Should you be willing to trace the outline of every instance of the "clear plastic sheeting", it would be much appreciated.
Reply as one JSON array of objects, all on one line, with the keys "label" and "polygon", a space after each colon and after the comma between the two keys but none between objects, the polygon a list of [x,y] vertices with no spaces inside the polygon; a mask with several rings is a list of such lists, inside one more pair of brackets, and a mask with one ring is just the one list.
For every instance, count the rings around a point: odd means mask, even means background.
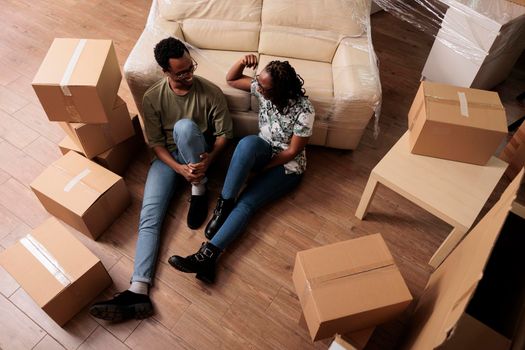
[{"label": "clear plastic sheeting", "polygon": [[272,60],[288,60],[305,81],[304,87],[316,110],[316,119],[310,143],[342,149],[355,149],[370,119],[375,115],[375,132],[377,136],[381,101],[381,89],[377,59],[372,46],[370,24],[370,0],[160,0],[153,0],[145,29],[132,51],[124,67],[126,78],[140,112],[144,92],[155,82],[164,76],[154,59],[153,48],[162,39],[172,36],[184,41],[199,66],[195,73],[213,82],[225,93],[234,122],[234,132],[236,136],[257,133],[257,104],[248,93],[228,87],[225,80],[226,73],[235,62],[246,54],[258,55],[259,65],[253,70],[245,69],[244,74],[254,77]]},{"label": "clear plastic sheeting", "polygon": [[504,80],[525,48],[525,1],[523,5],[507,0],[413,0],[409,1],[393,0],[373,0],[377,5],[397,17],[412,24],[417,28],[435,37],[435,41],[422,74],[423,78],[439,82],[462,86],[489,89]]}]

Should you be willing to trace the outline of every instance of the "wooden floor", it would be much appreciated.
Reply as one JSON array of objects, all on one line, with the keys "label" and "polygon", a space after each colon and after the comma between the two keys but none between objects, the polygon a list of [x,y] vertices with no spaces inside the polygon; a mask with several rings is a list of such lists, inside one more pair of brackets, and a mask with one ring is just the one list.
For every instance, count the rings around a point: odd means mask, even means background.
[{"label": "wooden floor", "polygon": [[[374,140],[371,125],[367,130],[359,148],[354,152],[312,147],[308,148],[309,169],[301,186],[294,193],[261,211],[252,221],[243,237],[222,256],[217,285],[207,286],[199,283],[193,276],[177,272],[167,264],[167,258],[175,252],[182,255],[194,252],[203,240],[202,230],[189,230],[185,224],[189,192],[187,188],[171,206],[166,222],[155,282],[151,295],[156,308],[155,316],[147,320],[113,324],[94,319],[84,310],[63,328],[51,321],[7,273],[0,267],[0,348],[5,349],[299,349],[327,349],[329,340],[312,344],[305,329],[298,326],[301,310],[291,279],[295,253],[300,250],[378,232],[382,233],[416,299],[421,293],[431,271],[426,263],[451,229],[448,225],[385,188],[380,188],[365,221],[361,222],[353,216],[371,169],[406,130],[406,115],[419,83],[420,73],[434,38],[385,13],[373,15],[373,36],[376,51],[379,57],[383,90],[383,104],[379,138]],[[52,1],[6,0],[1,5],[2,29],[0,33],[0,251],[5,249],[43,222],[49,216],[29,189],[29,183],[60,155],[57,145],[64,135],[58,126],[48,121],[29,84],[54,37],[110,38],[114,40],[119,61],[123,64],[143,28],[150,1],[56,0]],[[127,288],[132,270],[139,212],[148,165],[147,152],[141,152],[124,177],[133,196],[132,205],[96,243],[72,230],[102,261],[115,283],[100,299]],[[407,322],[406,316],[377,328],[367,349],[395,349]],[[218,194],[227,164],[219,164],[212,173],[211,189],[214,197]],[[134,111],[129,91],[123,82],[120,94]]]}]

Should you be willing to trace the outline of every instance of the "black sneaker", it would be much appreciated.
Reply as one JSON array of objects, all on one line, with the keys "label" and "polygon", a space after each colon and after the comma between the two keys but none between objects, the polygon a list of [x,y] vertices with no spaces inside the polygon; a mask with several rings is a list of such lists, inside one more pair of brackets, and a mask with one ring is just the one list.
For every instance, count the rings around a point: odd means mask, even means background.
[{"label": "black sneaker", "polygon": [[90,314],[94,317],[110,321],[118,322],[130,319],[143,319],[153,315],[153,307],[150,299],[148,295],[135,293],[128,290],[124,291],[124,292],[116,294],[114,298],[109,300],[96,303],[91,306],[89,310]]},{"label": "black sneaker", "polygon": [[200,227],[204,222],[207,216],[208,208],[208,195],[206,190],[205,194],[197,196],[196,194],[191,196],[189,209],[187,217],[187,226],[191,229],[196,229]]}]

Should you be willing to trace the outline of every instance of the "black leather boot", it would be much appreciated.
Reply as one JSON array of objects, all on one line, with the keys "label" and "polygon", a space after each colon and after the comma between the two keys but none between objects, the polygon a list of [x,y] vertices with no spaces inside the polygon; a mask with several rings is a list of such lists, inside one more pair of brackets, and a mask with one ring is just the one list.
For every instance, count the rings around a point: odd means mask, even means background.
[{"label": "black leather boot", "polygon": [[203,243],[197,253],[184,257],[175,255],[169,258],[168,263],[180,271],[188,273],[196,273],[196,277],[206,283],[213,283],[215,280],[215,267],[217,259],[222,251],[221,249],[208,242],[209,243]]},{"label": "black leather boot", "polygon": [[235,199],[223,199],[222,196],[219,196],[216,206],[214,210],[213,216],[208,223],[205,229],[205,237],[210,240],[211,240],[220,228],[227,218],[233,209],[235,205]]}]

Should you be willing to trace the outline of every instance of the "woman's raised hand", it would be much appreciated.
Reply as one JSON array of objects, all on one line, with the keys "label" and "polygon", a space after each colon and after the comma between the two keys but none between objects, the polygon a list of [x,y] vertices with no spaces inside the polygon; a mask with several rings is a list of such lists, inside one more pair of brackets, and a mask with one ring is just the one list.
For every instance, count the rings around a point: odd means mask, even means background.
[{"label": "woman's raised hand", "polygon": [[257,60],[257,56],[253,54],[248,54],[250,55],[245,55],[241,60],[242,65],[243,65],[248,68],[254,68],[256,67],[258,63]]}]

